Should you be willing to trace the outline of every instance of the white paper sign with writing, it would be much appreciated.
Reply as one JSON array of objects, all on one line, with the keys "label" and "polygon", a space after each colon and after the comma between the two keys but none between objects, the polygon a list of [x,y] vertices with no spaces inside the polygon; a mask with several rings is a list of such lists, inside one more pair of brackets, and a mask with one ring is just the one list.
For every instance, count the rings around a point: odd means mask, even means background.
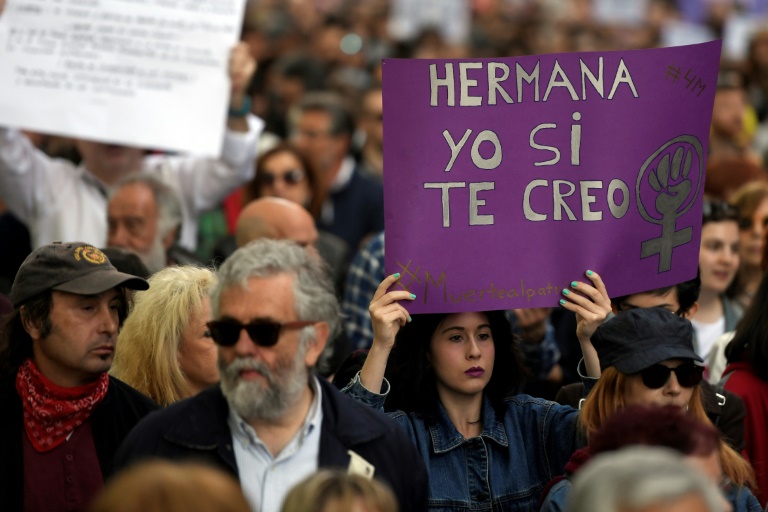
[{"label": "white paper sign with writing", "polygon": [[0,125],[81,138],[149,148],[174,150],[214,156],[220,153],[229,97],[228,60],[230,51],[239,38],[245,0],[7,0],[0,24]]}]

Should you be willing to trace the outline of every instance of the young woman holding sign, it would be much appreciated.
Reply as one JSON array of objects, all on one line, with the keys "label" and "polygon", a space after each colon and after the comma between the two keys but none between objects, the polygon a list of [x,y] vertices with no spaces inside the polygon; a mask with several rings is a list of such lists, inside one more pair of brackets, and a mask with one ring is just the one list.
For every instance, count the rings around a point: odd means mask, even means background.
[{"label": "young woman holding sign", "polygon": [[[524,511],[535,510],[545,485],[554,476],[560,473],[572,452],[579,446],[576,409],[523,395],[513,396],[525,371],[508,323],[502,311],[420,315],[413,320],[400,302],[416,298],[407,291],[387,291],[400,277],[396,274],[386,278],[378,288],[370,306],[374,335],[374,341],[362,370],[344,390],[347,394],[373,407],[386,408],[394,419],[404,428],[420,451],[430,471],[430,510],[483,510]],[[608,294],[597,292],[604,287],[599,275],[587,271],[593,286],[574,282],[574,288],[581,286],[599,302]],[[600,371],[594,350],[588,342],[582,344],[588,372]],[[579,312],[594,321],[593,315],[599,314],[606,305],[585,301]],[[392,388],[383,376],[397,337],[397,347],[392,356]]]}]

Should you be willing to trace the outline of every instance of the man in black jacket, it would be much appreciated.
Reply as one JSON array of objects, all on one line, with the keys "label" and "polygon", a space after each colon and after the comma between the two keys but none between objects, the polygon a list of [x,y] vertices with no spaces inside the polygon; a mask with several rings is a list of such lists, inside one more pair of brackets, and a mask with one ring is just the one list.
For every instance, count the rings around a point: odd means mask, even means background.
[{"label": "man in black jacket", "polygon": [[23,263],[12,286],[11,297],[14,309],[0,331],[0,440],[0,493],[3,510],[49,511],[84,510],[112,470],[112,456],[128,432],[143,416],[158,407],[153,402],[123,383],[106,375],[113,357],[118,330],[126,314],[125,288],[144,290],[148,288],[146,280],[116,271],[102,251],[83,243],[50,244],[34,251]]},{"label": "man in black jacket", "polygon": [[227,259],[219,271],[219,281],[210,298],[214,320],[207,325],[219,351],[220,385],[146,418],[130,434],[116,456],[116,465],[123,466],[145,457],[204,460],[239,477],[244,492],[255,511],[278,512],[288,489],[320,468],[335,467],[382,480],[392,488],[403,512],[426,510],[428,486],[427,475],[421,458],[400,427],[386,416],[344,397],[331,385],[315,375],[314,368],[330,355],[323,349],[339,325],[339,309],[327,268],[316,256],[292,242],[263,239],[244,246]]}]

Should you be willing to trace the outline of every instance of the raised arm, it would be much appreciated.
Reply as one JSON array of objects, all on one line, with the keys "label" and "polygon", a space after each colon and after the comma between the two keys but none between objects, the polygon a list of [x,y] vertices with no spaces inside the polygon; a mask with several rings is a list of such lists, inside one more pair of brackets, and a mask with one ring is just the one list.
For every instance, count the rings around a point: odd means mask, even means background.
[{"label": "raised arm", "polygon": [[265,123],[248,111],[246,88],[256,68],[256,63],[245,43],[239,43],[230,52],[229,75],[231,83],[231,97],[229,114],[220,157],[205,158],[185,156],[179,157],[154,156],[145,159],[145,167],[162,174],[164,179],[178,188],[184,207],[184,223],[182,227],[181,244],[190,249],[196,247],[197,217],[202,212],[218,206],[233,191],[253,178],[258,141]]},{"label": "raised arm", "polygon": [[69,188],[69,184],[79,179],[71,162],[61,159],[52,159],[36,147],[21,131],[11,128],[0,127],[0,197],[9,209],[25,224],[30,226],[43,210],[56,203],[56,195]]},{"label": "raised arm", "polygon": [[228,69],[231,87],[229,111],[227,122],[227,128],[232,131],[244,133],[249,130],[246,116],[250,111],[250,101],[247,96],[247,89],[256,70],[257,64],[245,42],[240,42],[231,51]]},{"label": "raised arm", "polygon": [[585,274],[591,282],[573,281],[569,289],[563,289],[563,298],[559,301],[562,306],[576,314],[577,324],[576,333],[580,343],[588,376],[593,377],[599,377],[601,373],[599,359],[590,339],[592,335],[597,329],[609,316],[612,312],[611,307],[611,302],[601,277],[595,272],[588,270]]},{"label": "raised arm", "polygon": [[507,315],[510,319],[515,333],[519,335],[522,340],[520,347],[524,357],[525,364],[537,379],[558,383],[562,380],[562,369],[559,364],[561,354],[555,336],[555,331],[550,321],[551,308],[529,308],[527,309],[514,309]]},{"label": "raised arm", "polygon": [[380,393],[388,358],[395,342],[395,338],[401,327],[411,320],[409,313],[398,301],[403,300],[412,300],[416,297],[407,291],[388,291],[388,289],[400,279],[400,274],[393,274],[383,280],[376,291],[369,307],[374,336],[371,348],[361,371],[361,382],[365,388],[374,393]]}]

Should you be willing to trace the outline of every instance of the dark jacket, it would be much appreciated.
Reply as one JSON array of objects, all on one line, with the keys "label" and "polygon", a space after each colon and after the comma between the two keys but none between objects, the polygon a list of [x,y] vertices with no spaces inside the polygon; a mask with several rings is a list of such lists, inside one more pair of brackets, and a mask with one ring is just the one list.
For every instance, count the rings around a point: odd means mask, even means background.
[{"label": "dark jacket", "polygon": [[[114,454],[130,430],[146,415],[160,406],[126,384],[110,376],[109,386],[105,397],[94,409],[91,415],[91,425],[95,447],[104,480],[112,473],[113,467],[112,463]],[[2,501],[1,509],[12,511],[23,510],[23,445],[22,440],[24,435],[22,402],[15,387],[15,375],[4,377],[0,385],[0,409],[1,413],[0,428],[0,494]]]},{"label": "dark jacket", "polygon": [[[346,397],[324,379],[318,379],[322,389],[322,408],[323,416],[321,428],[318,467],[347,469],[350,458],[347,450],[352,450],[375,466],[375,475],[390,485],[398,499],[401,512],[422,512],[426,509],[428,485],[426,469],[419,455],[400,427],[386,416]],[[238,471],[228,422],[229,406],[218,385],[206,390],[194,397],[179,402],[149,416],[131,432],[116,456],[115,466],[121,468],[146,457],[157,457],[174,460],[194,459],[214,465],[237,477]]]},{"label": "dark jacket", "polygon": [[321,216],[317,223],[317,228],[326,231],[342,239],[348,246],[353,253],[357,251],[365,237],[378,232],[384,230],[383,188],[380,182],[360,172],[357,167],[348,183],[340,190],[330,193],[326,199],[333,207],[333,218],[329,219]]},{"label": "dark jacket", "polygon": [[[744,436],[744,419],[746,415],[746,410],[743,400],[735,393],[722,389],[717,389],[704,379],[699,386],[704,410],[711,421],[719,430],[724,440],[734,449],[738,452],[742,451],[745,445]],[[583,397],[583,383],[574,383],[562,387],[554,400],[563,405],[569,405],[580,408],[579,402]]]}]

